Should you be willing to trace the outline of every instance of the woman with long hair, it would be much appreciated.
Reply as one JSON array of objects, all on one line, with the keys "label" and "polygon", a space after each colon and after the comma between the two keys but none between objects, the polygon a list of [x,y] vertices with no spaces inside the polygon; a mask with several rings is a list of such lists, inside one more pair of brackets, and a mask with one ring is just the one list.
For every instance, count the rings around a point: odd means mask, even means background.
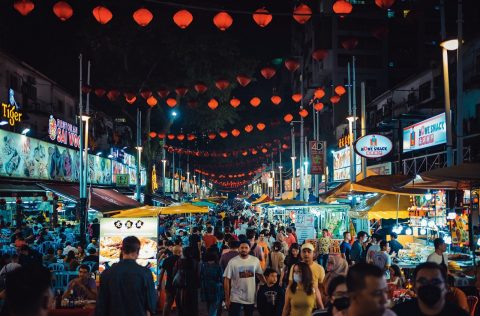
[{"label": "woman with long hair", "polygon": [[64,260],[64,262],[65,268],[69,271],[76,271],[76,269],[79,265],[79,262],[77,261],[75,252],[72,250],[70,250]]},{"label": "woman with long hair", "polygon": [[191,247],[187,247],[183,249],[183,257],[179,259],[177,267],[175,269],[175,273],[180,270],[184,273],[187,286],[183,288],[178,288],[176,294],[176,299],[178,311],[178,316],[194,316],[198,315],[198,299],[199,277],[199,269],[197,260],[195,258],[195,250]]},{"label": "woman with long hair", "polygon": [[314,290],[313,281],[313,276],[310,268],[305,262],[299,262],[293,266],[293,280],[287,289],[286,293],[284,309],[283,310],[282,316],[298,316],[311,315],[312,311],[315,306],[316,298],[321,294]]},{"label": "woman with long hair", "polygon": [[288,253],[284,261],[285,266],[284,267],[284,278],[280,280],[280,285],[284,284],[288,284],[288,278],[290,271],[291,267],[295,264],[300,261],[300,247],[297,243],[293,243],[288,250]]}]

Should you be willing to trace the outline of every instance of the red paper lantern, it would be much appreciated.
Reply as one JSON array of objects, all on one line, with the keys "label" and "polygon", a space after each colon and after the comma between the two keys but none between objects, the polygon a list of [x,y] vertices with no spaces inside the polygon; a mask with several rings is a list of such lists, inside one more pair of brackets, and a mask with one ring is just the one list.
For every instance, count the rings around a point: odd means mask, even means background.
[{"label": "red paper lantern", "polygon": [[303,109],[299,111],[299,115],[303,118],[307,117],[309,113],[308,112],[306,109]]},{"label": "red paper lantern", "polygon": [[210,140],[214,140],[216,138],[216,134],[214,133],[210,133],[209,132],[208,137]]},{"label": "red paper lantern", "polygon": [[133,18],[137,24],[143,27],[145,27],[151,22],[153,18],[153,14],[148,9],[144,8],[140,8],[133,13]]},{"label": "red paper lantern", "polygon": [[236,108],[240,105],[241,101],[239,99],[234,97],[234,99],[233,97],[230,101],[230,105],[235,108]]},{"label": "red paper lantern", "polygon": [[154,96],[150,96],[147,100],[147,104],[151,107],[152,107],[156,106],[158,102],[156,98]]},{"label": "red paper lantern", "polygon": [[179,87],[175,89],[175,92],[182,97],[186,95],[187,92],[188,94],[188,88],[184,87]]},{"label": "red paper lantern", "polygon": [[334,12],[342,17],[351,13],[353,8],[353,7],[348,1],[342,0],[337,0],[333,5],[333,10]]},{"label": "red paper lantern", "polygon": [[287,69],[291,72],[295,72],[300,66],[300,62],[294,59],[289,59],[285,61],[285,65]]},{"label": "red paper lantern", "polygon": [[314,110],[316,111],[320,111],[324,108],[324,104],[320,102],[319,103],[315,103],[314,106]]},{"label": "red paper lantern", "polygon": [[53,7],[53,11],[56,16],[62,21],[65,21],[69,19],[73,14],[73,10],[72,8],[67,2],[63,1],[58,1]]},{"label": "red paper lantern", "polygon": [[152,91],[145,89],[143,90],[141,90],[140,95],[146,100],[150,97],[152,96]]},{"label": "red paper lantern", "polygon": [[247,151],[243,151],[242,154],[243,156],[247,156],[248,154],[248,152]]},{"label": "red paper lantern", "polygon": [[319,88],[315,90],[314,94],[314,98],[317,99],[322,99],[325,95],[325,91],[321,88]]},{"label": "red paper lantern", "polygon": [[105,95],[106,91],[105,89],[101,88],[97,88],[94,90],[94,94],[95,93],[97,97],[103,97]]},{"label": "red paper lantern", "polygon": [[263,152],[264,154],[268,152],[267,148],[262,148],[261,152],[262,150],[262,154]]},{"label": "red paper lantern", "polygon": [[82,85],[82,93],[87,94],[91,92],[92,91],[92,87],[88,85],[84,85],[83,87]]},{"label": "red paper lantern", "polygon": [[215,110],[217,108],[219,104],[217,100],[213,98],[209,100],[208,104],[207,104],[210,109]]},{"label": "red paper lantern", "polygon": [[164,98],[168,96],[169,92],[169,90],[165,88],[160,88],[157,90],[157,94],[162,98]]},{"label": "red paper lantern", "polygon": [[285,122],[290,123],[293,119],[293,115],[291,114],[286,114],[283,119],[284,119]]},{"label": "red paper lantern", "polygon": [[268,80],[269,79],[271,79],[276,73],[276,69],[272,67],[268,66],[263,68],[262,67],[261,71],[260,71],[263,77]]},{"label": "red paper lantern", "polygon": [[179,141],[183,141],[185,139],[185,135],[183,134],[179,134],[178,136],[177,134],[177,138]]},{"label": "red paper lantern", "polygon": [[273,18],[271,14],[269,14],[269,11],[264,8],[260,8],[255,11],[252,16],[256,24],[263,28],[264,27],[265,27],[271,22]]},{"label": "red paper lantern", "polygon": [[273,95],[271,98],[271,102],[276,105],[280,104],[282,100],[280,96],[276,95]]},{"label": "red paper lantern", "polygon": [[93,9],[92,13],[94,17],[97,21],[98,22],[103,25],[107,24],[113,17],[113,15],[111,11],[107,8],[103,6],[98,6]]},{"label": "red paper lantern", "polygon": [[168,98],[166,101],[167,105],[172,108],[176,106],[177,104],[177,103],[176,99],[172,98]]},{"label": "red paper lantern", "polygon": [[259,131],[263,131],[265,128],[267,126],[263,123],[258,123],[256,126]]},{"label": "red paper lantern", "polygon": [[18,11],[22,16],[26,16],[27,15],[33,10],[35,6],[33,2],[30,0],[16,0],[14,3],[14,9]]},{"label": "red paper lantern", "polygon": [[221,11],[223,12],[220,12],[214,16],[213,21],[214,24],[219,30],[224,31],[228,29],[233,23],[233,19],[227,12]]},{"label": "red paper lantern", "polygon": [[149,133],[150,138],[154,138],[157,137],[157,133],[152,131],[152,132]]},{"label": "red paper lantern", "polygon": [[257,97],[253,97],[250,101],[250,104],[254,107],[258,107],[261,103],[261,99]]},{"label": "red paper lantern", "polygon": [[259,152],[255,149],[252,149],[251,152],[254,156],[255,155]]},{"label": "red paper lantern", "polygon": [[166,136],[166,134],[164,133],[158,133],[157,137],[161,139],[164,139]]},{"label": "red paper lantern", "polygon": [[187,139],[190,141],[192,141],[196,139],[196,136],[192,134],[188,134],[190,135],[187,135]]},{"label": "red paper lantern", "polygon": [[290,147],[286,144],[283,144],[282,147],[282,149],[287,149]]},{"label": "red paper lantern", "polygon": [[168,134],[168,136],[167,136],[169,140],[171,140],[175,139],[175,135],[173,134]]},{"label": "red paper lantern", "polygon": [[187,10],[181,10],[177,12],[176,12],[173,17],[173,20],[176,25],[182,29],[185,29],[192,23],[193,19],[193,15]]},{"label": "red paper lantern", "polygon": [[228,136],[228,132],[224,131],[220,131],[222,132],[219,132],[219,134],[222,138],[226,138]]},{"label": "red paper lantern", "polygon": [[346,89],[341,85],[337,86],[336,86],[334,90],[337,95],[341,96],[346,93]]},{"label": "red paper lantern", "polygon": [[238,137],[240,135],[240,131],[237,129],[233,129],[231,132],[231,133],[234,137]]},{"label": "red paper lantern", "polygon": [[389,9],[395,2],[395,0],[375,0],[375,4],[379,7],[386,10],[387,9]]},{"label": "red paper lantern", "polygon": [[351,50],[355,48],[358,44],[358,39],[354,38],[348,38],[350,39],[343,40],[341,43],[342,47],[347,50]]},{"label": "red paper lantern", "polygon": [[325,59],[328,55],[328,50],[324,49],[316,49],[312,54],[312,58],[317,61],[321,61]]},{"label": "red paper lantern", "polygon": [[130,93],[126,92],[125,94],[124,92],[125,99],[127,103],[132,104],[136,101],[136,97],[134,93]]},{"label": "red paper lantern", "polygon": [[301,24],[305,24],[311,17],[312,13],[311,8],[304,4],[299,4],[294,10],[293,17],[297,22]]},{"label": "red paper lantern", "polygon": [[333,104],[335,104],[339,102],[341,98],[339,98],[341,97],[337,95],[333,95],[332,97],[331,95],[330,102]]},{"label": "red paper lantern", "polygon": [[240,85],[244,87],[248,85],[251,81],[252,79],[248,76],[241,74],[236,77],[237,81]]},{"label": "red paper lantern", "polygon": [[254,128],[253,125],[249,124],[245,126],[244,130],[248,133],[252,132]]},{"label": "red paper lantern", "polygon": [[220,90],[224,90],[229,87],[230,84],[228,80],[224,79],[220,79],[215,82],[216,87]]},{"label": "red paper lantern", "polygon": [[208,87],[203,83],[200,82],[194,85],[194,89],[200,94],[202,94],[208,90]]},{"label": "red paper lantern", "polygon": [[302,99],[302,94],[298,93],[292,95],[292,100],[297,103],[301,101]]},{"label": "red paper lantern", "polygon": [[107,94],[107,98],[111,101],[115,101],[118,97],[120,94],[121,93],[117,90],[110,90]]}]

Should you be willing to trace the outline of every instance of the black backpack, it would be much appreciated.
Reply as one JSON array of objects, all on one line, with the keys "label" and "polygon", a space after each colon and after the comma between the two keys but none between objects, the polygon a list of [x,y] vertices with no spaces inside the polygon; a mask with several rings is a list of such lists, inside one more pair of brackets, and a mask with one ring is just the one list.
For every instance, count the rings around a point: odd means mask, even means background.
[{"label": "black backpack", "polygon": [[173,287],[177,288],[182,289],[187,287],[187,279],[186,272],[181,266],[180,268],[179,261],[182,259],[178,259],[174,267],[174,279],[173,277],[172,283]]}]

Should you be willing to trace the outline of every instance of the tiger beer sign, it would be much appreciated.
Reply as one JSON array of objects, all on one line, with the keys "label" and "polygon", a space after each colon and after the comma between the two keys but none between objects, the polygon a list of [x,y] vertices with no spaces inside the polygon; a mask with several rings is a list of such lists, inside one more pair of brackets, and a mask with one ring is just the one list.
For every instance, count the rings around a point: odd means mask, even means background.
[{"label": "tiger beer sign", "polygon": [[326,142],[324,141],[310,141],[309,143],[309,147],[310,155],[311,159],[310,174],[324,174],[325,172],[326,158],[325,159],[326,149]]}]

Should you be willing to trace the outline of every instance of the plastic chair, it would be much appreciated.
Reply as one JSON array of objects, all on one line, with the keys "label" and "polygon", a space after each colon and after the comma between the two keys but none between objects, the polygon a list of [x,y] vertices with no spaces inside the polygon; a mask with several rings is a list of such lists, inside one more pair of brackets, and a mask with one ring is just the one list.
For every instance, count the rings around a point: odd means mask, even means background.
[{"label": "plastic chair", "polygon": [[52,286],[55,291],[59,289],[62,293],[65,292],[68,286],[70,275],[68,272],[59,271],[55,271],[54,274],[52,281]]},{"label": "plastic chair", "polygon": [[[98,271],[98,262],[88,261],[87,261],[80,263],[88,266],[89,266],[90,270],[90,272],[94,273],[97,269]],[[77,269],[78,271],[78,268]]]},{"label": "plastic chair", "polygon": [[48,269],[54,272],[61,272],[65,271],[65,265],[61,263],[53,263],[48,265]]},{"label": "plastic chair", "polygon": [[479,298],[476,296],[469,296],[468,295],[467,300],[469,306],[470,312],[470,316],[474,316],[475,315],[476,307],[479,301]]}]

